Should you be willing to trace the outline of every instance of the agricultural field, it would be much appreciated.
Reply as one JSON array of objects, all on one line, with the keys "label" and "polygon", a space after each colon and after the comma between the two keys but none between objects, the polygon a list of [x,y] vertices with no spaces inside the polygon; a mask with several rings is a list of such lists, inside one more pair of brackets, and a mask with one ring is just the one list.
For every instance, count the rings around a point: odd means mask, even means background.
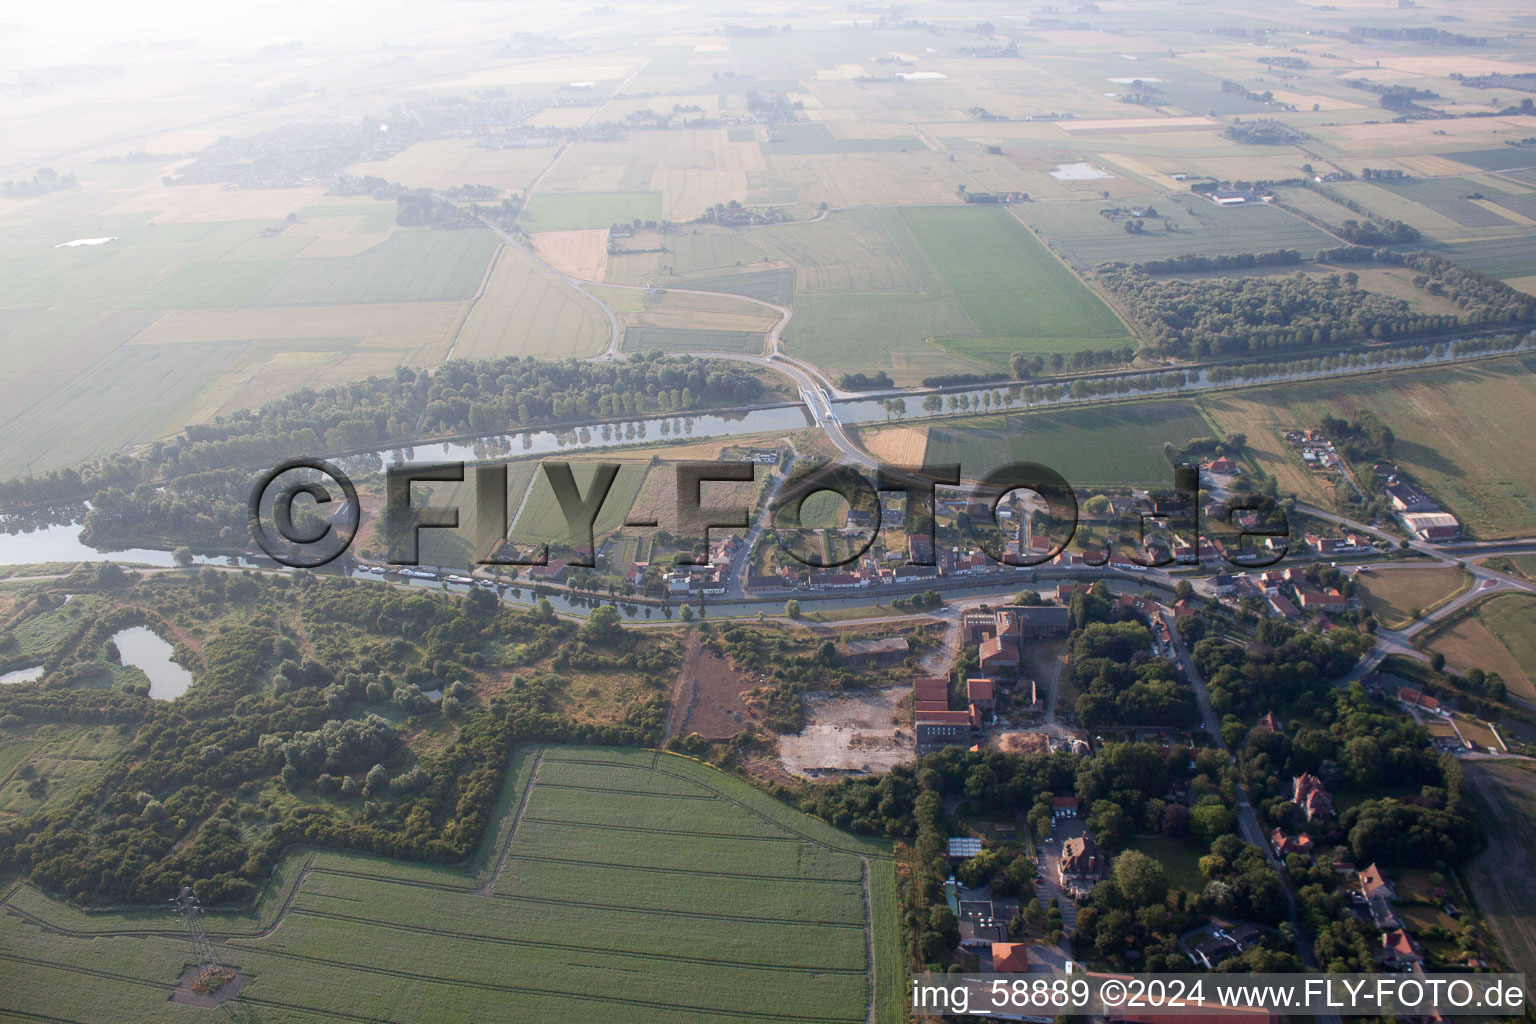
[{"label": "agricultural field", "polygon": [[1448,665],[1462,671],[1475,666],[1489,673],[1496,672],[1503,678],[1511,694],[1536,702],[1536,598],[1522,594],[1500,594],[1487,599],[1457,614],[1453,623],[1436,630],[1431,643],[1432,649],[1444,654]]},{"label": "agricultural field", "polygon": [[447,139],[420,142],[386,160],[361,162],[349,167],[349,173],[361,177],[370,175],[413,188],[444,189],[465,184],[484,185],[503,190],[523,190],[529,187],[558,154],[557,147],[514,147],[499,149],[482,147],[467,139]]},{"label": "agricultural field", "polygon": [[1028,203],[1014,208],[1018,215],[1048,243],[1049,247],[1081,271],[1109,261],[1131,262],[1189,254],[1214,255],[1293,247],[1305,254],[1340,244],[1337,239],[1299,218],[1268,205],[1222,208],[1202,198],[1188,195],[1159,196],[1153,202],[1159,217],[1146,219],[1144,232],[1133,235],[1126,232],[1123,224],[1098,214],[1101,207],[1137,205],[1099,200],[1068,203]]},{"label": "agricultural field", "polygon": [[1464,571],[1456,568],[1399,566],[1358,573],[1355,578],[1358,593],[1381,625],[1391,629],[1399,629],[1413,620],[1412,610],[1418,609],[1421,614],[1431,611],[1467,588],[1471,579]]},{"label": "agricultural field", "polygon": [[1328,501],[1323,482],[1305,471],[1276,431],[1317,425],[1325,414],[1347,417],[1366,409],[1374,413],[1395,432],[1394,460],[1438,502],[1460,519],[1469,534],[1478,539],[1521,537],[1536,533],[1536,478],[1528,469],[1536,455],[1536,442],[1522,426],[1536,413],[1536,376],[1524,360],[1499,360],[1469,366],[1405,372],[1330,383],[1287,384],[1207,396],[1201,404],[1226,433],[1244,432],[1262,469],[1279,477],[1281,489],[1297,492],[1314,501]]},{"label": "agricultural field", "polygon": [[[537,545],[550,542],[564,546],[568,541],[566,522],[546,475],[542,472],[533,475],[525,495],[514,494],[510,507],[515,518],[508,536],[519,544]],[[620,527],[634,505],[649,470],[644,462],[622,462],[593,527],[594,538],[600,539]],[[587,494],[595,472],[591,461],[577,461],[572,464],[573,475],[581,494]]]},{"label": "agricultural field", "polygon": [[1178,401],[1118,403],[1100,408],[982,416],[943,421],[929,427],[926,457],[934,465],[960,463],[964,479],[978,479],[993,468],[1018,460],[1039,463],[1057,471],[1074,486],[1169,487],[1172,483],[1172,467],[1163,451],[1165,444],[1182,445],[1195,436],[1211,436],[1212,428],[1193,403]]},{"label": "agricultural field", "polygon": [[[1011,352],[1060,352],[1115,347],[1130,340],[1125,326],[1093,292],[1039,244],[1005,209],[963,205],[906,210],[851,224],[846,238],[838,240],[831,230],[802,233],[802,243],[833,241],[824,250],[833,256],[820,276],[797,280],[796,316],[784,333],[788,349],[828,369],[851,370],[887,369],[899,381],[927,376],[946,363],[993,369],[1006,365]],[[897,243],[892,253],[911,252],[903,260],[877,252],[881,244]],[[801,251],[814,260],[819,254],[808,245]],[[871,294],[854,294],[872,283]],[[774,240],[784,246],[782,232]]]},{"label": "agricultural field", "polygon": [[[205,923],[220,958],[248,979],[234,1007],[268,1020],[316,1022],[341,1016],[393,1023],[450,1015],[457,1019],[496,1019],[515,1011],[518,1020],[660,1022],[765,1019],[895,1023],[903,1014],[894,868],[885,847],[835,831],[698,762],[649,751],[557,747],[519,751],[481,853],[464,870],[318,851],[291,854],[251,913],[209,915]],[[86,915],[24,886],[9,890],[0,956],[7,964],[6,1009],[28,1013],[36,1006],[64,1019],[154,1022],[204,1019],[209,1011],[167,1000],[191,952],[179,921],[162,912]]]},{"label": "agricultural field", "polygon": [[1521,763],[1468,763],[1465,767],[1468,789],[1480,810],[1483,821],[1498,824],[1486,830],[1490,846],[1477,856],[1466,871],[1466,880],[1502,949],[1511,969],[1528,973],[1536,970],[1536,886],[1536,880],[1530,872],[1508,870],[1510,865],[1522,863],[1532,843],[1536,843],[1536,776]]},{"label": "agricultural field", "polygon": [[550,358],[588,357],[602,352],[610,340],[610,325],[600,309],[591,299],[532,260],[519,247],[507,245],[498,252],[479,300],[474,304],[457,335],[452,357],[471,360],[499,358],[514,355]]},{"label": "agricultural field", "polygon": [[628,327],[623,334],[622,350],[626,352],[657,350],[664,352],[738,352],[750,354],[762,354],[766,338],[761,332],[652,327]]},{"label": "agricultural field", "polygon": [[518,224],[523,230],[531,232],[565,231],[581,229],[604,228],[616,223],[624,224],[636,220],[659,220],[662,216],[662,193],[654,191],[620,191],[571,193],[538,191],[530,199]]}]

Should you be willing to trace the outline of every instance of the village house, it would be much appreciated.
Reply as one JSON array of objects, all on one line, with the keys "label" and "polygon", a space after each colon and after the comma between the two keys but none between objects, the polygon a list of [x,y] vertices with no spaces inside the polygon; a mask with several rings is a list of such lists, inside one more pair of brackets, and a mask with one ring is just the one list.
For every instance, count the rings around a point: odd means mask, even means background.
[{"label": "village house", "polygon": [[1292,853],[1296,853],[1311,857],[1314,847],[1313,842],[1305,832],[1295,836],[1287,836],[1282,829],[1277,828],[1272,831],[1270,838],[1272,848],[1277,856],[1283,858]]},{"label": "village house", "polygon": [[1334,813],[1331,802],[1331,796],[1325,786],[1316,776],[1307,773],[1294,778],[1292,800],[1303,812],[1305,817],[1309,822],[1333,817]]},{"label": "village house", "polygon": [[1429,696],[1414,688],[1406,687],[1400,687],[1397,692],[1397,700],[1407,708],[1417,708],[1447,718],[1448,714],[1436,698]]},{"label": "village house", "polygon": [[1423,963],[1423,953],[1417,942],[1400,928],[1385,932],[1382,937],[1382,948],[1377,957],[1386,966],[1399,969],[1409,968]]}]

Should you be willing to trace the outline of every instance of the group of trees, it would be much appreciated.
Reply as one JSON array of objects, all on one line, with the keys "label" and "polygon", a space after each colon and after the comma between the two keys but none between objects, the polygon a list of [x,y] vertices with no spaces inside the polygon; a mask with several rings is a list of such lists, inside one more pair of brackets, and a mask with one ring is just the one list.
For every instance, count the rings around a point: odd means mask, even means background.
[{"label": "group of trees", "polygon": [[[508,609],[485,597],[455,601],[315,575],[291,578],[205,572],[103,583],[110,595],[127,586],[122,600],[205,633],[193,688],[173,703],[107,690],[70,687],[72,669],[101,663],[96,614],[40,682],[0,687],[0,729],[60,720],[114,723],[131,739],[97,776],[65,800],[0,825],[0,870],[23,872],[39,884],[82,901],[163,899],[190,879],[205,903],[246,899],[263,883],[283,846],[300,842],[448,863],[470,856],[491,817],[514,744],[531,740],[638,745],[659,743],[664,719],[664,678],[676,665],[625,651],[604,628],[587,635],[556,619],[547,604],[530,612]],[[477,696],[476,669],[536,663],[557,653],[581,658],[595,644],[612,663],[630,665],[648,693],[609,723],[576,720],[558,711],[565,679],[538,671],[485,699]],[[459,717],[459,728],[444,745],[416,751],[404,738],[438,707]],[[61,583],[72,593],[104,593],[88,573]],[[440,706],[420,695],[426,688],[445,689]],[[292,635],[302,629],[311,653],[302,654]]]},{"label": "group of trees", "polygon": [[[1257,353],[1335,343],[1388,339],[1481,324],[1522,324],[1536,322],[1536,301],[1509,287],[1426,252],[1404,252],[1355,246],[1317,252],[1318,263],[1375,261],[1416,270],[1414,283],[1429,292],[1449,298],[1463,310],[1459,316],[1416,312],[1408,302],[1361,289],[1354,271],[1317,277],[1301,274],[1230,279],[1156,280],[1141,268],[1108,263],[1097,269],[1098,277],[1145,327],[1159,350],[1182,356],[1217,356],[1245,352]],[[1384,231],[1372,222],[1350,222],[1357,230]],[[1288,262],[1289,253],[1272,254],[1280,262]]]},{"label": "group of trees", "polygon": [[1212,708],[1219,714],[1255,715],[1264,711],[1310,706],[1307,695],[1314,701],[1321,698],[1331,686],[1331,681],[1349,669],[1370,645],[1370,639],[1349,628],[1316,633],[1272,617],[1260,622],[1255,640],[1243,648],[1215,636],[1198,641],[1192,651],[1195,664],[1207,682]]},{"label": "group of trees", "polygon": [[[1089,615],[1094,617],[1073,632],[1071,668],[1080,693],[1074,707],[1080,721],[1089,728],[1117,724],[1150,725],[1181,727],[1192,725],[1200,717],[1191,688],[1181,681],[1173,664],[1164,658],[1151,656],[1151,632],[1138,621],[1109,622],[1108,603],[1104,598],[1079,592],[1073,596],[1072,610],[1075,622]],[[1101,603],[1105,606],[1101,612],[1091,606]]]},{"label": "group of trees", "polygon": [[[1233,270],[1270,266],[1293,265],[1302,263],[1302,257],[1299,251],[1292,249],[1277,249],[1258,253],[1239,253],[1210,256],[1198,254],[1186,254],[1162,259],[1146,260],[1133,264],[1133,268],[1150,275]],[[1111,269],[1124,264],[1105,264],[1104,269]]]},{"label": "group of trees", "polygon": [[1339,228],[1338,234],[1351,244],[1365,246],[1383,246],[1415,243],[1420,240],[1421,234],[1417,229],[1399,220],[1385,219],[1380,223],[1369,219],[1362,221],[1347,218]]},{"label": "group of trees", "polygon": [[74,174],[59,174],[51,168],[43,168],[36,172],[31,179],[7,180],[0,183],[0,197],[9,198],[23,198],[41,195],[74,187],[77,179]]},{"label": "group of trees", "polygon": [[[133,497],[136,486],[204,472],[269,465],[294,453],[339,454],[417,443],[426,437],[508,432],[523,428],[544,428],[566,422],[744,407],[763,400],[766,386],[742,367],[720,361],[646,353],[618,362],[594,363],[571,360],[558,363],[515,357],[492,361],[452,361],[430,375],[401,366],[393,375],[317,390],[304,389],[261,406],[188,427],[179,437],[152,444],[143,454],[109,456],[85,467],[0,483],[0,509],[81,500],[112,486]],[[188,481],[187,501],[201,500],[200,489],[226,490],[227,480]]]}]

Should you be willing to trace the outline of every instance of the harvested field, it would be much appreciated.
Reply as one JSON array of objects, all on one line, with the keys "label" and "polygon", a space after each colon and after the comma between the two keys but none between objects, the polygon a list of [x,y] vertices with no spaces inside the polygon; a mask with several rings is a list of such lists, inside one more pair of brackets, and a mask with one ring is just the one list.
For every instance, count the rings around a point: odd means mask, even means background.
[{"label": "harvested field", "polygon": [[1366,604],[1380,623],[1388,628],[1397,629],[1413,620],[1412,609],[1418,609],[1422,613],[1433,610],[1466,587],[1471,578],[1461,569],[1441,567],[1413,567],[1393,566],[1359,573],[1355,578],[1357,587]]},{"label": "harvested field", "polygon": [[1466,869],[1466,880],[1502,947],[1510,969],[1536,975],[1536,874],[1524,870],[1510,871],[1510,865],[1527,863],[1530,850],[1536,846],[1536,774],[1517,764],[1479,762],[1465,764],[1467,785],[1482,814],[1489,845]]},{"label": "harvested field", "polygon": [[923,466],[928,443],[928,428],[920,426],[897,426],[871,429],[866,427],[858,429],[859,438],[869,452],[885,465],[894,466]]},{"label": "harvested field", "polygon": [[1510,693],[1529,701],[1536,701],[1536,598],[1522,594],[1499,594],[1458,612],[1452,625],[1436,632],[1429,646],[1445,655],[1449,667],[1462,671],[1475,667],[1490,673],[1496,672],[1503,678]]},{"label": "harvested field", "polygon": [[607,260],[608,228],[592,228],[566,231],[543,232],[531,234],[529,240],[537,256],[561,273],[580,280],[601,281],[605,278]]},{"label": "harvested field", "polygon": [[587,296],[538,265],[516,246],[506,246],[499,252],[481,298],[475,303],[460,332],[453,356],[464,359],[491,359],[514,355],[554,358],[583,357],[599,354],[610,340],[609,325],[601,310]]}]

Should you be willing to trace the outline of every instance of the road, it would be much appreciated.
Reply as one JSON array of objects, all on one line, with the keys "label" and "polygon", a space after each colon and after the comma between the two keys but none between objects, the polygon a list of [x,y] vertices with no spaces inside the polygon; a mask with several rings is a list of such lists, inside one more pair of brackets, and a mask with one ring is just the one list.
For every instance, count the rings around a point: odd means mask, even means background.
[{"label": "road", "polygon": [[[1318,962],[1309,937],[1300,919],[1294,894],[1281,864],[1273,852],[1243,785],[1238,784],[1237,815],[1240,833],[1245,841],[1262,849],[1275,872],[1287,899],[1289,919],[1295,932],[1298,954],[1305,965],[1316,968]],[[1204,725],[1217,749],[1231,755],[1220,731],[1220,722],[1211,706],[1207,685],[1194,664],[1187,646],[1174,628],[1174,618],[1170,609],[1159,605],[1159,615],[1169,631],[1181,671],[1195,692]],[[1327,1024],[1341,1024],[1339,1015],[1321,1015],[1314,1019]]]}]

